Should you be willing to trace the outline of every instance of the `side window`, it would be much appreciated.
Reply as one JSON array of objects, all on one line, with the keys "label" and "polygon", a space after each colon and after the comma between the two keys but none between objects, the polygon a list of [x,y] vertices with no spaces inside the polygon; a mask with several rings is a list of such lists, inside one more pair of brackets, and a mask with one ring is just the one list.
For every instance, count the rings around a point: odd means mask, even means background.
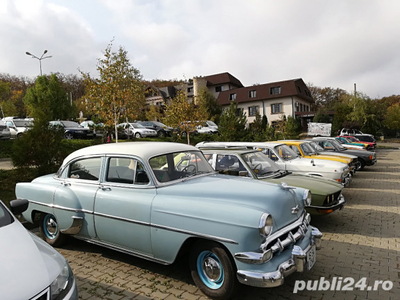
[{"label": "side window", "polygon": [[145,185],[149,183],[149,179],[147,174],[142,163],[136,159],[130,158],[124,158],[114,157],[109,159],[108,164],[107,170],[106,181],[111,182],[131,184]]},{"label": "side window", "polygon": [[300,157],[301,155],[299,149],[295,146],[291,145],[290,148],[296,152]]},{"label": "side window", "polygon": [[87,180],[98,180],[99,178],[101,164],[102,158],[100,157],[96,157],[98,158],[91,158],[83,159],[73,162],[70,166],[68,172],[68,178],[80,179]]}]

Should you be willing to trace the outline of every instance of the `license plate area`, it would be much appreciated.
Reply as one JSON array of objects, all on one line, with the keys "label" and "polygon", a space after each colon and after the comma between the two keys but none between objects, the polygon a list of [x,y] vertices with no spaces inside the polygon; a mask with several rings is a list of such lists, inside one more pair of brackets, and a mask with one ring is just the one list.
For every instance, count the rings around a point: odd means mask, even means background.
[{"label": "license plate area", "polygon": [[316,246],[314,245],[312,245],[308,251],[306,255],[307,259],[307,270],[310,270],[314,265],[316,261]]}]

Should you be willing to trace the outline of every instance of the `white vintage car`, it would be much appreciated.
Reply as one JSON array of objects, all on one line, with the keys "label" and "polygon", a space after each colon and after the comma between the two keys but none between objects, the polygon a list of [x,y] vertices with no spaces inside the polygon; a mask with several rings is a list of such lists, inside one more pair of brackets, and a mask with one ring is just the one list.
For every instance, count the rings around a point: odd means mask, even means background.
[{"label": "white vintage car", "polygon": [[318,160],[301,157],[285,144],[280,142],[201,142],[196,145],[197,148],[202,149],[213,147],[245,147],[251,149],[260,149],[283,170],[286,170],[294,173],[322,177],[335,180],[345,186],[351,181],[351,174],[349,171],[349,167],[347,164],[339,162],[326,160]]},{"label": "white vintage car", "polygon": [[189,253],[189,265],[194,283],[210,298],[225,299],[232,297],[239,283],[259,287],[274,287],[283,284],[284,278],[295,272],[303,272],[311,269],[316,261],[316,251],[321,245],[321,234],[318,229],[310,225],[311,217],[304,209],[311,204],[311,194],[307,189],[297,188],[260,181],[221,175],[214,171],[200,150],[192,146],[178,143],[144,142],[129,142],[98,145],[77,150],[66,158],[57,173],[39,177],[29,183],[18,183],[16,187],[16,197],[29,200],[29,207],[23,214],[24,218],[31,223],[38,221],[42,237],[52,245],[59,244],[67,234],[96,244],[163,264],[172,264],[180,253]]},{"label": "white vintage car", "polygon": [[28,206],[28,200],[15,200],[10,203],[10,212],[0,199],[0,239],[1,243],[0,252],[0,299],[15,300],[27,299],[34,300],[78,300],[78,291],[75,278],[69,265],[65,258],[58,252],[34,234],[28,231],[18,220],[13,214],[18,215],[22,213]]}]

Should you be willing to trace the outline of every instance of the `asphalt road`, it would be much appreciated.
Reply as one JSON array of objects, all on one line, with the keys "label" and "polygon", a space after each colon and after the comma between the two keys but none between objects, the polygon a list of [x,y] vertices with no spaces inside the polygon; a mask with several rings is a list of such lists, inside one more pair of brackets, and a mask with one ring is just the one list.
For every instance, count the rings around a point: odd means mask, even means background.
[{"label": "asphalt road", "polygon": [[[281,287],[265,289],[242,286],[235,299],[249,299],[253,300],[264,299],[319,299],[380,299],[396,300],[400,298],[400,149],[377,149],[378,163],[356,174],[350,186],[343,191],[347,202],[344,210],[335,212],[327,216],[313,218],[312,223],[324,234],[322,248],[317,254],[317,261],[312,270],[306,273],[296,273],[291,275]],[[170,266],[164,266],[83,242],[72,238],[67,245],[56,249],[67,258],[76,276],[81,299],[137,299],[141,300],[156,299],[183,299],[194,300],[207,299],[191,281],[186,258],[182,258]],[[296,287],[298,292],[294,293]]]}]

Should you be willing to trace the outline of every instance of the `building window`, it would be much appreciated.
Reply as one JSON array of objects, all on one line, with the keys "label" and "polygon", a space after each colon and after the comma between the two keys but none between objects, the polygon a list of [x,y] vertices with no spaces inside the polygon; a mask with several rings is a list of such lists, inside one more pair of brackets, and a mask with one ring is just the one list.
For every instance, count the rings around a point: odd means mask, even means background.
[{"label": "building window", "polygon": [[248,107],[248,115],[251,116],[256,116],[259,111],[259,106],[250,106],[252,107]]},{"label": "building window", "polygon": [[299,86],[297,86],[297,88],[300,94],[301,93],[302,93],[301,87]]},{"label": "building window", "polygon": [[233,101],[236,100],[236,93],[233,93],[229,95],[229,100]]},{"label": "building window", "polygon": [[249,91],[249,98],[255,98],[256,96],[256,90],[253,90]]},{"label": "building window", "polygon": [[271,114],[283,113],[282,112],[282,103],[274,103],[276,104],[271,104]]},{"label": "building window", "polygon": [[222,86],[216,86],[215,88],[215,92],[221,92],[222,90]]},{"label": "building window", "polygon": [[279,86],[277,87],[271,87],[270,90],[270,94],[273,95],[281,94],[281,87]]},{"label": "building window", "polygon": [[238,117],[243,115],[243,109],[241,108],[237,108],[235,112],[235,116],[237,116]]},{"label": "building window", "polygon": [[193,91],[193,87],[188,87],[187,91],[188,93],[192,93]]}]

